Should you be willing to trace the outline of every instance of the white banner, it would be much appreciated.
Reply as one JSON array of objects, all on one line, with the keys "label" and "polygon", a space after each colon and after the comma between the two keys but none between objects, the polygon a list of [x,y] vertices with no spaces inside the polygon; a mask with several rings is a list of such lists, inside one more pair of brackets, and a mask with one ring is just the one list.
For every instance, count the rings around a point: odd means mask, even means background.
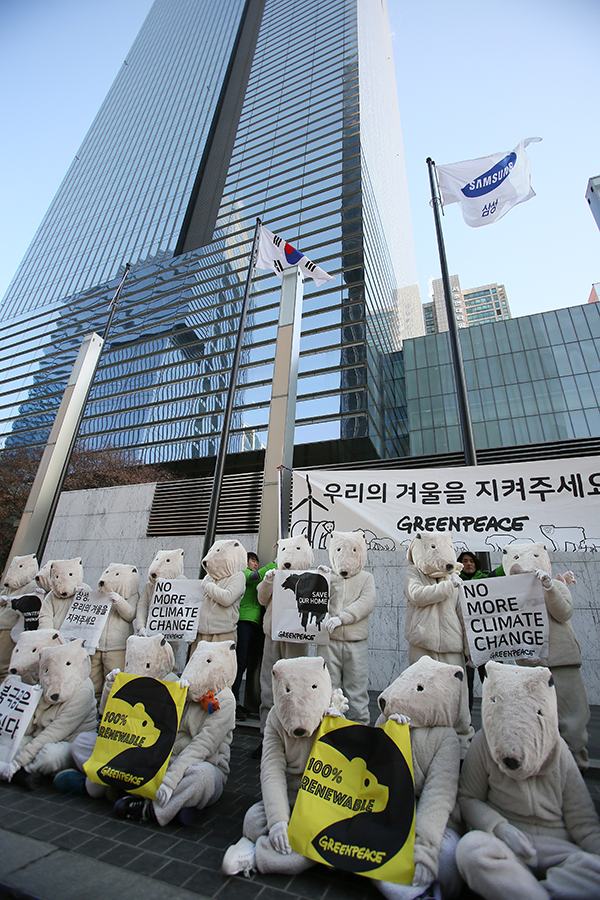
[{"label": "white banner", "polygon": [[157,579],[155,585],[146,627],[149,634],[161,633],[169,640],[184,640],[191,644],[197,636],[199,612],[203,599],[203,580],[181,579],[171,580]]},{"label": "white banner", "polygon": [[276,570],[273,585],[272,614],[272,640],[277,641],[322,644],[329,643],[329,634],[324,624],[329,605],[329,574],[310,570]]},{"label": "white banner", "polygon": [[501,551],[506,545],[517,542],[543,542],[549,551],[580,551],[595,552],[600,550],[600,458],[590,457],[471,467],[426,469],[294,470],[291,536],[305,533],[314,549],[327,549],[331,531],[364,530],[369,553],[408,547],[416,531],[446,531],[452,533],[457,551]]},{"label": "white banner", "polygon": [[34,714],[43,692],[39,685],[28,685],[23,683],[18,675],[8,675],[0,687],[0,765],[10,763],[14,757],[27,728]]},{"label": "white banner", "polygon": [[480,665],[491,659],[495,661],[548,658],[548,619],[541,581],[532,573],[496,578],[475,579],[462,583],[460,590],[464,622],[472,663]]},{"label": "white banner", "polygon": [[82,639],[86,650],[91,656],[95,653],[108,616],[112,606],[112,602],[107,594],[80,589],[76,593],[63,623],[59,630],[66,641]]}]

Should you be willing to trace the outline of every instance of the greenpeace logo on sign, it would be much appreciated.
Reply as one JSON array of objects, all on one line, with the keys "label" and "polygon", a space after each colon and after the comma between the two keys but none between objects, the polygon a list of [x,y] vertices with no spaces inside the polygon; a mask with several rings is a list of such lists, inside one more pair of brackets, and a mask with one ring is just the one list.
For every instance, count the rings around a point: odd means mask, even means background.
[{"label": "greenpeace logo on sign", "polygon": [[495,189],[509,176],[515,165],[517,158],[517,154],[513,151],[507,155],[489,170],[466,185],[461,190],[465,197],[470,198],[475,198],[487,194]]}]

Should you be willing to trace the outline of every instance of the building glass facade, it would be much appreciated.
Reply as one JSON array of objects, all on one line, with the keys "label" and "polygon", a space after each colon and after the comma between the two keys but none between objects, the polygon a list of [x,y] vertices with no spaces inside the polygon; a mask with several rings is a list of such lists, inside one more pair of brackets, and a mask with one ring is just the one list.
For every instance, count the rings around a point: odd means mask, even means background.
[{"label": "building glass facade", "polygon": [[[336,277],[321,290],[311,280],[305,286],[295,444],[356,439],[362,455],[395,456],[407,452],[406,418],[385,413],[394,405],[392,356],[406,336],[397,291],[417,282],[386,4],[362,0],[307,0],[300,18],[295,3],[270,0],[157,0],[4,298],[0,330],[11,353],[3,378],[0,416],[5,446],[45,442],[82,337],[91,330],[103,332],[107,304],[126,261],[133,262],[81,429],[89,447],[126,447],[145,463],[202,458],[216,452],[256,216]],[[255,278],[236,399],[229,451],[260,449],[266,441],[280,286],[273,273]]]},{"label": "building glass facade", "polygon": [[[460,336],[476,449],[505,447],[600,436],[600,310],[597,304],[578,306],[461,329]],[[448,334],[440,333],[405,341],[403,352],[403,368],[397,367],[397,378],[405,386],[411,456],[461,451],[462,447]]]}]

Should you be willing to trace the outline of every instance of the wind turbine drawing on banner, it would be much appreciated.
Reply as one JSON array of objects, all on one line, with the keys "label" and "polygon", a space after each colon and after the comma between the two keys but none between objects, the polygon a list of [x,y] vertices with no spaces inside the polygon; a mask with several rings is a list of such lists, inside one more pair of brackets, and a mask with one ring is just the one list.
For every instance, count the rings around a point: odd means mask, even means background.
[{"label": "wind turbine drawing on banner", "polygon": [[307,488],[307,497],[301,500],[297,505],[292,508],[292,514],[305,504],[308,504],[307,515],[308,529],[307,538],[311,546],[313,546],[313,504],[321,508],[326,511],[328,511],[327,507],[322,503],[313,497],[311,484],[308,475],[306,476]]}]

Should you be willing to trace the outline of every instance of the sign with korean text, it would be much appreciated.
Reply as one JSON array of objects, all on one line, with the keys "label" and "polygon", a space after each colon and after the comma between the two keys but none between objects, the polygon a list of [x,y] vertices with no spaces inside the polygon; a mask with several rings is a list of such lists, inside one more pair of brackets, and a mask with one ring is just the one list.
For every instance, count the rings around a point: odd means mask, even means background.
[{"label": "sign with korean text", "polygon": [[150,635],[160,633],[170,640],[183,640],[189,643],[194,641],[197,634],[199,613],[203,598],[203,584],[202,580],[182,579],[169,580],[163,579],[157,579],[155,585],[146,627]]},{"label": "sign with korean text", "polygon": [[68,641],[79,639],[83,640],[85,648],[90,655],[96,651],[107,619],[113,604],[107,594],[83,589],[79,589],[75,594],[72,602],[64,621],[59,630],[62,636]]},{"label": "sign with korean text", "polygon": [[187,692],[179,682],[167,682],[152,678],[118,673],[107,702],[92,755],[84,764],[84,771],[88,778],[97,783],[120,788],[125,791],[153,799],[166,771],[174,744]]},{"label": "sign with korean text", "polygon": [[22,738],[34,714],[43,692],[39,685],[28,685],[23,683],[18,675],[8,675],[0,686],[0,766],[10,763],[13,759],[19,747]]},{"label": "sign with korean text", "polygon": [[465,628],[472,662],[480,666],[490,660],[498,661],[548,658],[548,617],[541,582],[533,573],[510,576],[466,581],[460,587],[461,601]]},{"label": "sign with korean text", "polygon": [[332,531],[364,530],[368,551],[396,550],[408,546],[417,531],[451,532],[457,550],[499,551],[512,542],[542,541],[550,552],[600,551],[600,460],[597,456],[489,466],[425,469],[293,470],[293,503],[291,535],[305,534],[314,549],[326,549]]},{"label": "sign with korean text", "polygon": [[329,633],[325,626],[329,605],[329,574],[311,570],[274,570],[272,609],[272,640],[277,641],[322,644],[329,643]]},{"label": "sign with korean text", "polygon": [[309,858],[333,867],[371,878],[409,885],[414,875],[415,797],[409,727],[389,720],[383,727],[372,728],[343,719],[326,716],[319,730],[303,775],[288,827],[288,837],[293,850]]}]

